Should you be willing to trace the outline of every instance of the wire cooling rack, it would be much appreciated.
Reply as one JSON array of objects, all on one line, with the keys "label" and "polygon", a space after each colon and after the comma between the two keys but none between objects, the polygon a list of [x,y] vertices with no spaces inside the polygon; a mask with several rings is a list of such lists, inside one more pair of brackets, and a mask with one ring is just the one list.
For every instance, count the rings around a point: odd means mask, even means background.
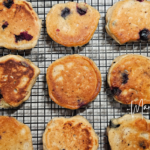
[{"label": "wire cooling rack", "polygon": [[[84,116],[92,125],[94,129],[99,137],[99,150],[110,150],[106,134],[106,129],[109,124],[110,119],[115,118],[122,116],[127,113],[130,113],[131,109],[130,106],[125,106],[113,100],[112,96],[110,94],[106,79],[108,71],[113,59],[118,56],[123,54],[132,53],[140,54],[145,56],[149,56],[149,43],[131,43],[124,45],[120,46],[113,40],[107,34],[105,30],[105,17],[107,9],[119,0],[89,0],[75,1],[78,2],[85,2],[97,9],[101,13],[101,17],[96,31],[93,37],[88,44],[80,48],[66,48],[58,44],[51,40],[47,34],[45,25],[46,15],[54,4],[69,2],[67,1],[33,0],[27,1],[31,2],[34,9],[42,20],[42,29],[40,38],[36,47],[31,50],[23,51],[11,51],[4,48],[0,48],[0,57],[9,54],[13,54],[20,55],[31,60],[33,62],[40,68],[41,72],[34,86],[33,86],[30,98],[20,106],[14,109],[0,109],[0,115],[12,116],[29,126],[32,132],[33,144],[35,150],[43,150],[42,137],[43,133],[47,124],[52,118],[57,117],[70,117],[78,114]],[[97,65],[101,72],[102,76],[102,86],[101,91],[97,97],[93,102],[89,104],[85,107],[74,111],[63,108],[51,101],[48,95],[48,90],[46,80],[46,71],[49,65],[53,62],[59,58],[68,55],[75,53],[86,56],[92,59]],[[145,118],[150,118],[150,111],[145,109],[144,114]]]}]

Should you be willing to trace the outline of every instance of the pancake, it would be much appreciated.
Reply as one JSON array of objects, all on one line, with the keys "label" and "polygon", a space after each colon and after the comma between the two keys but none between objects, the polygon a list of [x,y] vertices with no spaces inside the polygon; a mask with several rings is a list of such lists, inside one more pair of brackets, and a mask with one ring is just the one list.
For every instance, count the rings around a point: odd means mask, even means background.
[{"label": "pancake", "polygon": [[149,150],[150,148],[150,120],[145,119],[141,114],[135,114],[133,115],[126,115],[120,118],[116,119],[112,119],[109,127],[107,128],[108,138],[111,148],[111,150]]},{"label": "pancake", "polygon": [[0,116],[0,150],[33,150],[32,141],[32,136],[30,130],[28,126],[16,120],[15,118],[11,117],[4,116]]},{"label": "pancake", "polygon": [[29,60],[17,55],[8,55],[0,58],[0,107],[5,108],[13,107],[17,107],[18,106],[29,98],[32,86],[33,86],[36,81],[36,79],[40,72],[39,68],[36,66]]},{"label": "pancake", "polygon": [[108,10],[106,16],[106,30],[109,35],[121,45],[127,42],[133,42],[142,40],[144,41],[148,41],[150,38],[150,20],[147,18],[150,18],[150,2],[146,0],[123,0],[116,3],[111,7]]},{"label": "pancake", "polygon": [[33,9],[31,3],[28,2],[24,0],[0,0],[0,47],[4,47],[9,49],[20,50],[24,50],[34,48],[37,43],[38,39],[40,35],[41,25],[41,21],[38,16]]},{"label": "pancake", "polygon": [[95,132],[91,125],[84,117],[80,116],[76,116],[68,119],[66,118],[54,118],[48,123],[45,131],[43,135],[43,150],[85,150],[97,150],[98,148],[98,137]]},{"label": "pancake", "polygon": [[70,55],[59,59],[54,62],[48,67],[46,77],[49,91],[49,95],[52,100],[59,105],[66,108],[71,109],[77,109],[85,105],[94,100],[100,91],[101,87],[101,75],[99,70],[94,62],[90,59],[88,57],[82,56],[76,54],[74,55]]},{"label": "pancake", "polygon": [[85,3],[68,2],[68,3],[61,4],[57,4],[52,7],[47,15],[46,20],[46,26],[48,35],[56,42],[67,47],[75,47],[84,45],[88,43],[92,37],[96,29],[100,18],[100,14],[96,9]]},{"label": "pancake", "polygon": [[145,104],[150,104],[150,58],[141,55],[131,54],[126,54],[128,55],[123,55],[116,58],[113,62],[109,70],[108,77],[108,83],[110,87],[113,94],[115,100],[121,103],[126,104],[136,104],[140,106],[142,106]]}]

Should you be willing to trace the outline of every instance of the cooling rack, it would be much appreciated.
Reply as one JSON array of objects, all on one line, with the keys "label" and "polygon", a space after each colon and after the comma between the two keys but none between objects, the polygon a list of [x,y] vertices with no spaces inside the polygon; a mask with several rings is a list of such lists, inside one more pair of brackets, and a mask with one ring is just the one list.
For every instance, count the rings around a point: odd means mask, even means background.
[{"label": "cooling rack", "polygon": [[[110,150],[106,134],[106,128],[109,124],[110,119],[119,117],[131,112],[131,107],[120,104],[113,100],[108,87],[106,79],[108,71],[113,59],[118,56],[123,54],[132,53],[140,54],[145,56],[149,56],[149,43],[131,43],[124,45],[120,46],[113,40],[107,34],[105,30],[105,17],[107,9],[119,0],[89,0],[75,1],[78,2],[85,2],[97,9],[101,13],[101,17],[96,31],[93,37],[88,44],[82,47],[72,48],[67,48],[60,45],[51,40],[47,34],[45,25],[46,15],[50,9],[54,4],[69,2],[62,0],[57,1],[43,0],[27,0],[31,2],[34,9],[38,14],[40,19],[42,19],[42,29],[40,38],[36,47],[31,50],[23,51],[11,51],[4,48],[0,48],[0,56],[11,54],[20,55],[31,60],[33,62],[40,68],[41,72],[32,90],[30,98],[19,107],[14,109],[0,109],[0,115],[12,116],[29,126],[31,130],[33,138],[33,145],[35,150],[43,150],[42,140],[42,136],[44,131],[47,124],[52,118],[57,117],[69,117],[77,115],[81,115],[85,117],[92,125],[94,129],[99,137],[99,150]],[[101,91],[97,97],[94,101],[83,108],[74,111],[63,108],[52,102],[48,95],[48,90],[46,82],[46,71],[49,65],[56,60],[61,57],[66,55],[75,54],[74,53],[86,56],[92,59],[96,64],[100,70],[102,75],[102,86]],[[150,117],[150,113],[149,109],[144,111],[144,116],[149,119]]]}]

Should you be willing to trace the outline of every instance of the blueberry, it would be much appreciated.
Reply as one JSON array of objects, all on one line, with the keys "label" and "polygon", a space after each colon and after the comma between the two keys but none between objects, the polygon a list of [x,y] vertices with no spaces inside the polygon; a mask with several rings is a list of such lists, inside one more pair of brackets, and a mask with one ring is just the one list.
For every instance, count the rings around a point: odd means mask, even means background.
[{"label": "blueberry", "polygon": [[61,16],[65,19],[70,13],[70,9],[66,7],[61,11]]},{"label": "blueberry", "polygon": [[22,61],[21,60],[21,65],[23,65],[25,67],[29,67],[29,66],[26,62]]},{"label": "blueberry", "polygon": [[116,128],[120,127],[120,124],[114,124],[111,119],[110,124],[110,128]]},{"label": "blueberry", "polygon": [[3,30],[4,29],[9,25],[7,21],[2,25]]},{"label": "blueberry", "polygon": [[150,34],[148,29],[144,29],[139,32],[140,38],[141,40],[146,41],[149,39],[149,34]]},{"label": "blueberry", "polygon": [[1,95],[1,89],[0,92],[0,99],[4,98],[3,97],[2,93]]},{"label": "blueberry", "polygon": [[87,11],[88,10],[84,10],[78,7],[77,8],[77,12],[81,15],[85,15]]},{"label": "blueberry", "polygon": [[5,0],[3,3],[3,5],[9,9],[9,7],[10,9],[13,4],[14,4],[13,0]]},{"label": "blueberry", "polygon": [[145,0],[138,0],[136,1],[142,2]]},{"label": "blueberry", "polygon": [[86,104],[83,102],[83,101],[79,99],[78,101],[77,99],[78,105],[80,108]]},{"label": "blueberry", "polygon": [[147,147],[145,142],[144,141],[140,141],[139,144],[139,145],[141,148],[146,149]]},{"label": "blueberry", "polygon": [[128,82],[129,78],[128,79],[128,75],[125,71],[123,74],[122,72],[122,83],[125,84]]},{"label": "blueberry", "polygon": [[29,32],[25,31],[23,32],[21,32],[20,35],[15,35],[15,42],[17,43],[19,41],[25,40],[29,41],[34,37],[31,35],[27,33]]},{"label": "blueberry", "polygon": [[111,93],[114,95],[119,96],[120,95],[122,91],[117,87],[112,87],[111,89]]}]

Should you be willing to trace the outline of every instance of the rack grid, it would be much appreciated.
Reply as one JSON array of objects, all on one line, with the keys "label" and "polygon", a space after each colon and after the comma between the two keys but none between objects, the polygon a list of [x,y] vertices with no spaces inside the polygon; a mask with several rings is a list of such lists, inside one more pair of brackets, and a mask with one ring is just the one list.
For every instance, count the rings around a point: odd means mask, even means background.
[{"label": "rack grid", "polygon": [[[119,0],[78,0],[75,2],[83,2],[87,3],[95,8],[100,12],[101,16],[97,29],[93,37],[88,44],[82,47],[71,48],[67,48],[52,41],[48,35],[47,35],[45,22],[46,20],[46,16],[50,9],[54,4],[69,2],[62,0],[57,1],[43,0],[27,0],[31,2],[34,9],[38,14],[40,19],[42,19],[42,28],[41,35],[35,48],[31,50],[21,51],[11,51],[4,48],[0,48],[0,56],[11,54],[20,55],[31,60],[33,62],[40,68],[41,72],[34,86],[33,86],[30,98],[20,106],[18,108],[10,109],[0,109],[0,115],[12,116],[29,126],[31,130],[34,149],[41,150],[43,149],[42,140],[42,136],[44,131],[47,124],[52,118],[57,117],[69,117],[77,115],[81,115],[85,117],[92,125],[96,132],[99,137],[99,150],[110,150],[106,134],[106,129],[109,124],[110,119],[119,117],[131,112],[131,107],[123,105],[114,101],[110,93],[109,88],[107,84],[107,75],[108,71],[113,59],[118,56],[123,54],[132,53],[140,54],[145,56],[149,56],[149,43],[144,43],[140,42],[136,43],[129,43],[121,46],[116,43],[113,39],[108,36],[105,30],[105,16],[108,8],[112,6],[112,5]],[[96,64],[100,70],[102,75],[102,84],[101,91],[97,97],[94,101],[83,108],[74,111],[66,109],[61,107],[56,104],[49,98],[47,85],[46,80],[46,71],[49,65],[57,59],[70,54],[78,54],[86,56],[92,59]],[[144,117],[150,119],[150,111],[145,109],[144,113]]]}]

